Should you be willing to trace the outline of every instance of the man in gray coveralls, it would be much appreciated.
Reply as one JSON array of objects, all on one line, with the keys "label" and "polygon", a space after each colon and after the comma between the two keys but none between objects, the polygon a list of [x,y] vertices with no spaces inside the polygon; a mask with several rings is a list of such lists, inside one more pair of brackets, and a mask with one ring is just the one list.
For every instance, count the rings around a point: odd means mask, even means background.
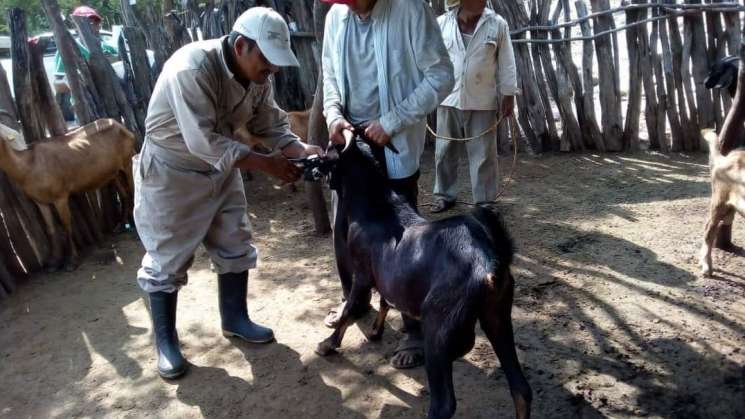
[{"label": "man in gray coveralls", "polygon": [[[158,356],[158,373],[165,378],[175,378],[186,372],[187,364],[181,353],[175,326],[178,289],[187,283],[187,273],[200,242],[207,249],[218,277],[219,303],[223,334],[256,343],[271,342],[274,338],[272,330],[252,322],[248,317],[246,301],[248,270],[256,266],[257,252],[251,244],[251,230],[247,214],[247,203],[239,169],[261,170],[286,182],[296,181],[302,171],[286,159],[324,153],[320,148],[303,144],[290,131],[285,113],[276,105],[268,78],[282,66],[297,66],[298,62],[291,50],[288,27],[279,14],[267,8],[256,7],[245,12],[236,21],[231,34],[223,38],[192,43],[181,48],[166,62],[153,92],[146,119],[146,138],[141,152],[134,160],[135,194],[135,222],[146,252],[137,275],[139,286],[148,293]],[[256,153],[248,146],[238,141],[246,131],[274,150],[269,156]]]}]

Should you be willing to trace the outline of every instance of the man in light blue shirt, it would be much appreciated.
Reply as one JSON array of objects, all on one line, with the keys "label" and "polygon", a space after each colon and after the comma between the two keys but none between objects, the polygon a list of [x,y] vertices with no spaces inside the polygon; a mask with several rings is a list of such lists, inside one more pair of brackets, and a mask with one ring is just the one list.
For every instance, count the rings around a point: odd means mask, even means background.
[{"label": "man in light blue shirt", "polygon": [[[424,148],[426,116],[452,91],[454,81],[452,64],[447,54],[438,25],[430,7],[423,1],[401,0],[322,0],[327,3],[336,3],[327,14],[323,50],[324,110],[331,141],[344,144],[343,130],[351,130],[353,125],[363,125],[368,138],[377,144],[381,162],[385,164],[391,187],[416,207],[418,191],[419,163]],[[422,365],[424,360],[419,322],[404,316],[407,334],[399,345],[391,362],[395,368],[409,368]],[[351,286],[349,267],[338,264],[338,268],[345,297]],[[334,222],[334,241],[344,240],[347,228],[341,219]],[[324,323],[334,328],[343,306],[331,312]],[[389,143],[396,147],[398,154],[382,147]]]}]

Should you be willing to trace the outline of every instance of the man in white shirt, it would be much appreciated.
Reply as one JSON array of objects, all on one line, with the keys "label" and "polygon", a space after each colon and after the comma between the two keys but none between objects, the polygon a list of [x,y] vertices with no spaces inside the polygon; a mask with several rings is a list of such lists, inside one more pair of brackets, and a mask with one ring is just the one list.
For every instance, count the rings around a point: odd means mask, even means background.
[{"label": "man in white shirt", "polygon": [[[324,111],[332,142],[344,143],[343,131],[352,128],[352,124],[366,126],[366,136],[378,146],[374,150],[386,168],[391,188],[404,197],[416,209],[420,158],[424,149],[426,115],[434,110],[451,90],[453,81],[452,66],[442,41],[442,37],[432,10],[426,2],[419,0],[322,0],[327,3],[337,3],[327,13],[323,49]],[[397,368],[409,368],[422,365],[424,360],[419,321],[403,316],[407,333],[400,343],[390,363]],[[334,238],[337,248],[344,248],[347,227],[339,217],[334,217]],[[337,256],[337,265],[345,297],[351,286],[351,268],[343,265]],[[331,312],[324,323],[334,328],[343,306]],[[394,146],[398,153],[383,147],[389,143]]]},{"label": "man in white shirt", "polygon": [[[514,97],[518,92],[514,55],[507,22],[486,6],[486,0],[461,0],[459,4],[438,18],[444,41],[454,67],[455,85],[451,93],[437,109],[437,134],[445,137],[460,138],[476,136],[494,126],[498,112],[503,118],[512,115],[514,108]],[[472,189],[473,201],[478,204],[486,204],[496,199],[498,178],[497,141],[497,130],[495,129],[466,143],[437,139],[435,156],[436,174],[434,191],[435,201],[431,211],[436,213],[447,210],[455,204],[457,193],[457,180],[458,160],[463,149],[467,151]]]}]

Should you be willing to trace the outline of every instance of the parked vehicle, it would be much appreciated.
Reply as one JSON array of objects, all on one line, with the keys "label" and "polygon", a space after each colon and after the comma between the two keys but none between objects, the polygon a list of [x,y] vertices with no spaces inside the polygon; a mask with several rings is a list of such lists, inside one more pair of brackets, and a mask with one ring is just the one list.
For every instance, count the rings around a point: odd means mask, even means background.
[{"label": "parked vehicle", "polygon": [[[54,79],[55,61],[55,57],[57,50],[56,43],[52,32],[44,32],[31,38],[48,39],[43,58],[45,72],[51,85]],[[8,76],[8,80],[11,87],[11,93],[13,94],[12,84],[13,85],[12,65],[10,51],[11,42],[9,36],[0,36],[0,65],[2,65]],[[118,38],[121,27],[115,26],[112,31],[103,30],[99,32],[104,43],[118,47]],[[111,64],[113,68],[120,79],[124,77],[124,70],[122,62],[117,60]],[[151,67],[154,63],[154,53],[150,50],[146,50]],[[78,36],[75,30],[69,31],[77,41]]]}]

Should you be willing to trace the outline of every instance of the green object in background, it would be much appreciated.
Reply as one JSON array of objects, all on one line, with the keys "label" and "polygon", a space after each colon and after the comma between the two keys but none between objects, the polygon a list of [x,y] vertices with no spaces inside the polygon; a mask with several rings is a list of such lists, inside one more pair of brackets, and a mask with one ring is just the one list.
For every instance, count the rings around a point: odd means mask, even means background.
[{"label": "green object in background", "polygon": [[[65,73],[64,67],[59,50],[55,53],[55,75],[64,75]],[[114,56],[118,55],[118,49],[102,41],[101,46],[104,54]],[[75,40],[86,62],[90,56],[90,52],[79,40]]]}]

